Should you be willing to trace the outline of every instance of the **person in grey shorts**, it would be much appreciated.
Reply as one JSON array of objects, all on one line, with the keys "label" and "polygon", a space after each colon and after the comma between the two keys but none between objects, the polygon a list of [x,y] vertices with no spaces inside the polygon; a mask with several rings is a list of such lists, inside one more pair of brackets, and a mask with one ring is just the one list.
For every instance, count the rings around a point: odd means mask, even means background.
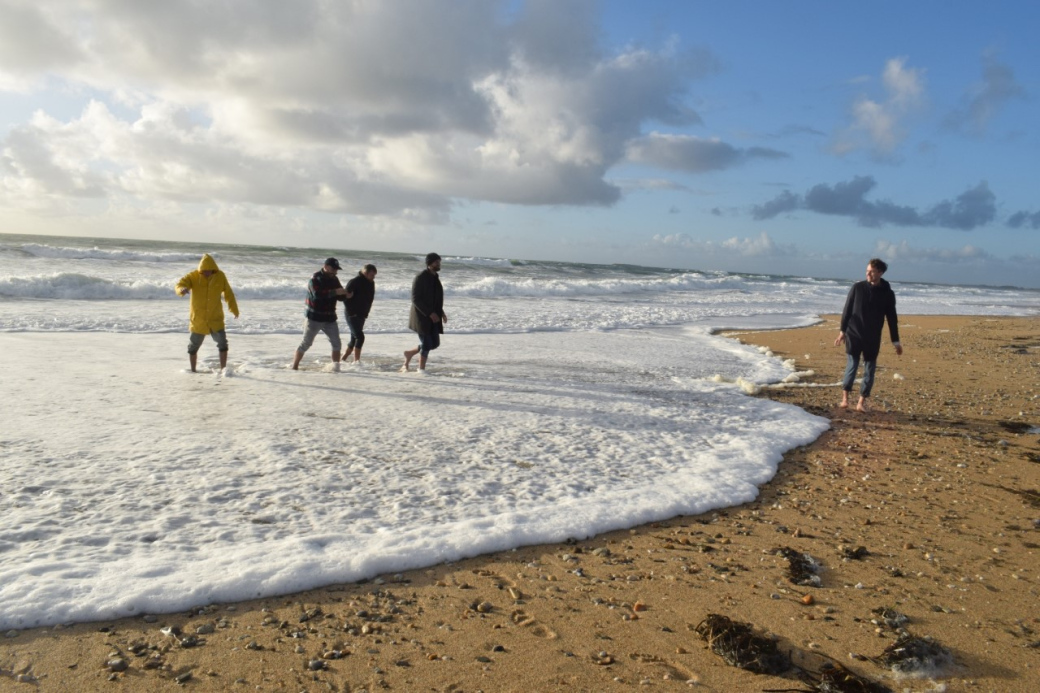
[{"label": "person in grey shorts", "polygon": [[336,302],[349,296],[336,275],[342,267],[336,258],[330,257],[325,262],[322,268],[312,276],[308,284],[308,294],[305,303],[307,307],[303,338],[294,355],[292,369],[297,370],[305,352],[312,346],[314,339],[319,332],[324,332],[331,342],[334,367],[338,371],[342,344],[339,333],[336,310]]}]

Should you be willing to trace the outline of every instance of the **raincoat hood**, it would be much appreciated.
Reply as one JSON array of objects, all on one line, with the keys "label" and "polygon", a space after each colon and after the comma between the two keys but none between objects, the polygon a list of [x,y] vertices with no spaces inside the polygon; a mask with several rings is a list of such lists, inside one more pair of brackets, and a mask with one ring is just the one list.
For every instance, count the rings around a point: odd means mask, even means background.
[{"label": "raincoat hood", "polygon": [[208,254],[203,254],[198,267],[198,271],[201,272],[207,270],[217,271],[219,269],[215,260]]}]

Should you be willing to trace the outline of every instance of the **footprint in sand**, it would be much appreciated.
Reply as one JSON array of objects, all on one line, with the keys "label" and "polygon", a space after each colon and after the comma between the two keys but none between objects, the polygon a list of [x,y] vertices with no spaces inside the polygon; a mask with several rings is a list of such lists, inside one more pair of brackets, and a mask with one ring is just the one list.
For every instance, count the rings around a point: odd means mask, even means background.
[{"label": "footprint in sand", "polygon": [[528,629],[531,634],[537,637],[551,640],[558,638],[557,633],[528,615],[522,610],[514,610],[511,615],[511,620],[517,625],[523,628]]},{"label": "footprint in sand", "polygon": [[655,671],[653,678],[658,679],[662,678],[666,676],[672,680],[683,681],[697,680],[697,677],[695,673],[678,664],[654,655],[638,653],[629,654],[631,660],[645,664],[652,665]]}]

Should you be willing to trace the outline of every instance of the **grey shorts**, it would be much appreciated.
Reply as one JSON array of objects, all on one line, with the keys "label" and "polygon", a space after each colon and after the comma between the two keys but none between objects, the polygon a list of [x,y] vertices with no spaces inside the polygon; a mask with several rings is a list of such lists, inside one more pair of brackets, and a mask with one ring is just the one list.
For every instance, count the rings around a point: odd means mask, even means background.
[{"label": "grey shorts", "polygon": [[[189,337],[188,354],[195,354],[201,346],[206,336],[205,334],[191,332]],[[223,352],[227,352],[229,348],[225,330],[221,330],[211,332],[212,337],[217,342],[218,351]]]},{"label": "grey shorts", "polygon": [[330,340],[333,351],[340,351],[342,346],[338,325],[338,321],[322,322],[306,319],[304,327],[304,334],[303,339],[298,347],[299,352],[304,353],[311,347],[315,338],[319,332],[324,332]]}]

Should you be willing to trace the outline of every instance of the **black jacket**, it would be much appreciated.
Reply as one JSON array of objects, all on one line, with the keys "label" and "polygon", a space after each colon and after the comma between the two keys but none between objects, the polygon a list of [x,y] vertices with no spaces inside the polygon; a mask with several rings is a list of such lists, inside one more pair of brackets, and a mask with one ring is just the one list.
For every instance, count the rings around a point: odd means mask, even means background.
[{"label": "black jacket", "polygon": [[338,277],[320,270],[312,276],[308,284],[308,293],[306,301],[306,317],[311,320],[321,322],[333,322],[337,320],[336,311],[336,301],[342,298],[335,294],[335,289],[343,289]]},{"label": "black jacket", "polygon": [[875,361],[880,350],[883,325],[887,318],[892,343],[899,342],[895,295],[887,281],[881,279],[878,286],[874,287],[867,281],[856,282],[850,289],[842,315],[840,329],[845,335],[847,353],[854,355],[862,353],[864,360]]},{"label": "black jacket", "polygon": [[359,274],[350,280],[344,288],[353,295],[345,300],[347,317],[359,317],[367,319],[374,299],[375,287],[374,281],[371,281],[360,271]]},{"label": "black jacket", "polygon": [[[437,274],[427,269],[417,275],[413,282],[411,293],[412,301],[409,319],[409,328],[421,335],[434,332],[443,333],[443,287]],[[442,319],[435,324],[429,317],[430,313],[437,313]]]}]

